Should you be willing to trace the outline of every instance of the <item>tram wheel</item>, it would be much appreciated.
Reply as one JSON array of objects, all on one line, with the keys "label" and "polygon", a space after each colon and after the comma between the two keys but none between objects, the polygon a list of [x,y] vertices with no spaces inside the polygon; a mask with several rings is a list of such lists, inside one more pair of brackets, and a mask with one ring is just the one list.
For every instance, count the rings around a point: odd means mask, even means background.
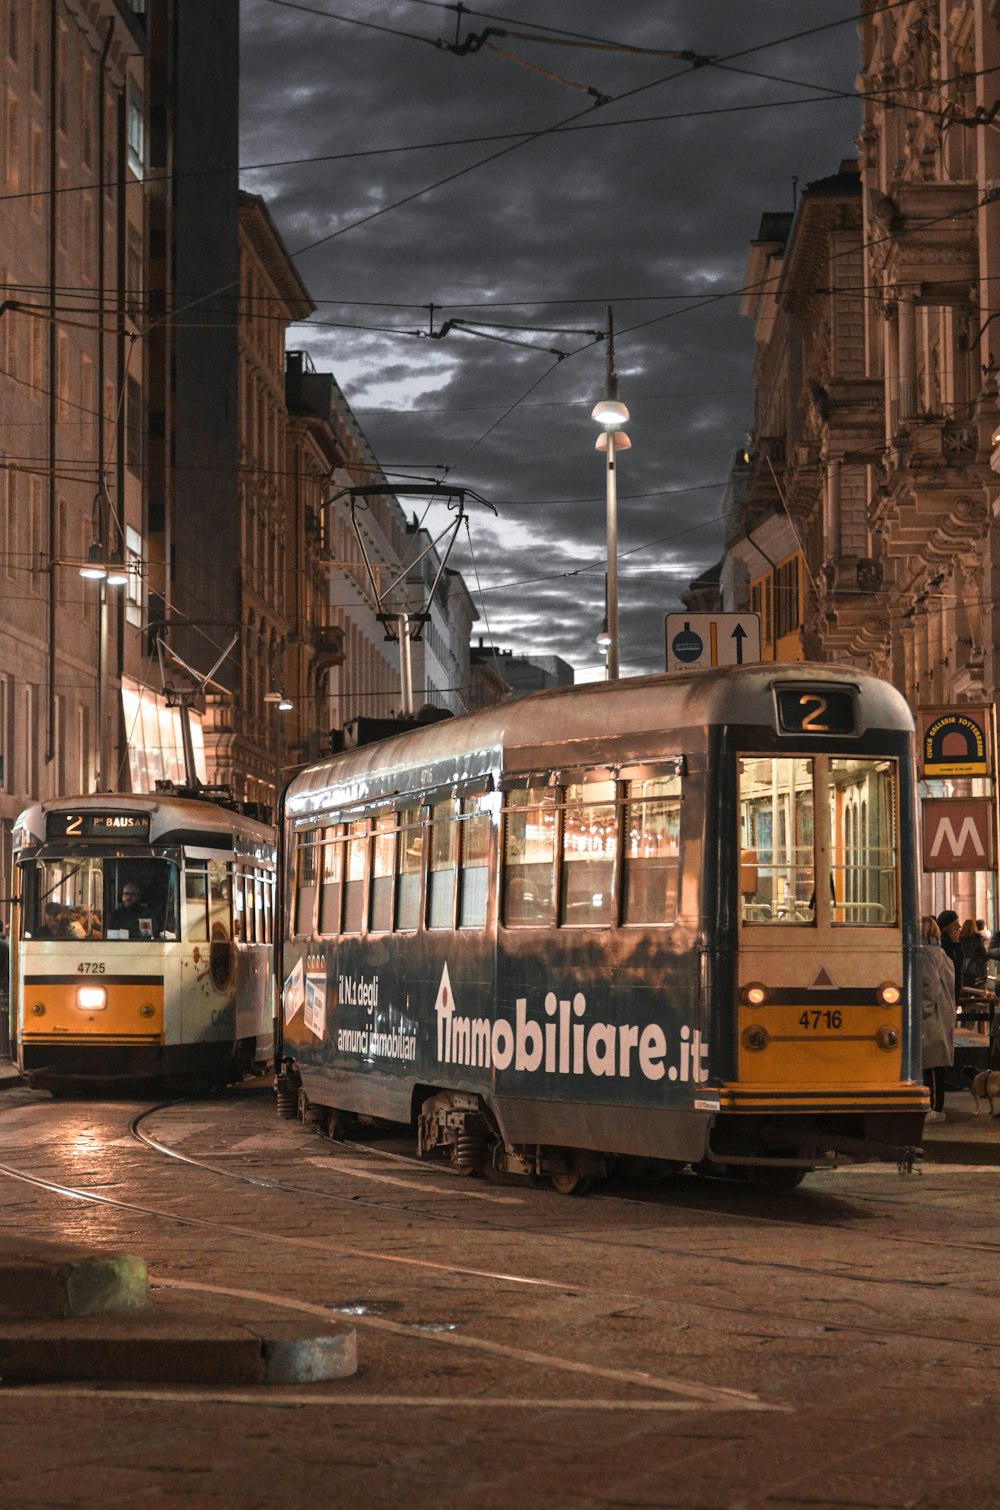
[{"label": "tram wheel", "polygon": [[798,1188],[809,1171],[800,1168],[759,1166],[750,1170],[749,1183],[759,1188],[789,1191]]},{"label": "tram wheel", "polygon": [[592,1176],[575,1170],[552,1172],[549,1176],[552,1187],[558,1194],[579,1197],[587,1194],[592,1182]]}]

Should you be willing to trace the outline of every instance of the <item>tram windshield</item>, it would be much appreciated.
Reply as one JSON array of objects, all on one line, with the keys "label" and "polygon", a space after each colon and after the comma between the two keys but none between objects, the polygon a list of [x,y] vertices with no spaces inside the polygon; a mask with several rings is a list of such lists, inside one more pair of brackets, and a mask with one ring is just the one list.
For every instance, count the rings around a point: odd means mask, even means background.
[{"label": "tram windshield", "polygon": [[67,856],[38,861],[34,866],[26,867],[23,918],[23,937],[36,939],[81,940],[178,939],[178,866],[165,859],[82,856]]},{"label": "tram windshield", "polygon": [[[817,884],[828,889],[833,924],[857,926],[893,925],[898,921],[897,795],[894,763],[888,760],[849,758],[746,757],[739,761],[740,821],[740,889],[743,922],[784,925],[814,923]],[[825,876],[817,874],[815,819],[822,802],[828,811],[830,857]]]}]

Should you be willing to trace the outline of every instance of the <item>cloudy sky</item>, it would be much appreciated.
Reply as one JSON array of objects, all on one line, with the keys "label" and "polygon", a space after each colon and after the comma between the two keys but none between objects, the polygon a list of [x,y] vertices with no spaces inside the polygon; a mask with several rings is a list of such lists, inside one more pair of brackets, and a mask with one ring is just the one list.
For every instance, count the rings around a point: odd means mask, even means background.
[{"label": "cloudy sky", "polygon": [[[752,424],[752,323],[738,312],[747,254],[764,212],[792,209],[795,189],[836,171],[858,130],[856,8],[823,0],[629,0],[611,8],[594,0],[504,0],[502,13],[416,0],[242,0],[242,182],[266,201],[318,310],[310,324],[291,329],[288,344],[308,349],[318,370],[333,371],[391,480],[443,480],[479,491],[498,513],[470,504],[470,530],[452,555],[482,613],[474,632],[516,652],[559,653],[584,677],[601,674],[595,638],[604,612],[605,476],[590,412],[605,387],[605,306],[613,306],[616,363],[633,446],[618,462],[622,674],[664,669],[664,619],[690,581],[721,555],[720,497],[732,456]],[[663,54],[671,51],[713,59],[702,67]],[[401,492],[403,506],[422,515],[426,504]]]}]

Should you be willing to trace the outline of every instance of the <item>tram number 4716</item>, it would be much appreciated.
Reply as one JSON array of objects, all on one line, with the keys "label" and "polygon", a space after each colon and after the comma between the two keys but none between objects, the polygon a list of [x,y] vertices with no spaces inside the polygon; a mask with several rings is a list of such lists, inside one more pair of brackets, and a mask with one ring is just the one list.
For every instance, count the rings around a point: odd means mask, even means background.
[{"label": "tram number 4716", "polygon": [[824,1028],[836,1030],[841,1028],[843,1023],[841,1010],[810,1009],[803,1012],[798,1020],[798,1025],[808,1030],[814,1030]]}]

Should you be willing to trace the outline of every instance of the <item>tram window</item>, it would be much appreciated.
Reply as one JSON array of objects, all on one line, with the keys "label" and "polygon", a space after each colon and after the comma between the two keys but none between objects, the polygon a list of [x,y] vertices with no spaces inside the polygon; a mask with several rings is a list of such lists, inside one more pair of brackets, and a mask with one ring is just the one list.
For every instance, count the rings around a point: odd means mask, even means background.
[{"label": "tram window", "polygon": [[295,895],[294,912],[294,932],[296,936],[311,936],[313,931],[317,883],[318,848],[316,831],[299,832],[296,838]]},{"label": "tram window", "polygon": [[233,874],[234,937],[251,943],[256,940],[255,923],[255,915],[252,874],[239,870]]},{"label": "tram window", "polygon": [[460,825],[460,858],[459,927],[480,928],[485,925],[487,908],[490,819],[492,799],[486,795],[462,799]]},{"label": "tram window", "polygon": [[808,924],[813,922],[816,877],[813,818],[813,763],[812,759],[750,757],[739,760],[740,843],[741,847],[740,884],[742,918],[745,923],[778,924]]},{"label": "tram window", "polygon": [[272,902],[271,879],[269,873],[262,871],[255,872],[258,900],[258,919],[260,930],[260,941],[269,944],[272,940]]},{"label": "tram window", "polygon": [[419,920],[420,889],[424,836],[421,811],[418,807],[400,810],[398,817],[399,837],[396,854],[396,868],[395,927],[397,931],[412,931],[417,929]]},{"label": "tram window", "polygon": [[831,877],[834,923],[861,926],[895,925],[898,919],[897,854],[897,811],[895,765],[885,760],[846,758],[829,761],[829,792],[832,854]]},{"label": "tram window", "polygon": [[452,800],[433,804],[431,811],[431,833],[428,875],[428,927],[432,929],[445,929],[453,927],[458,839],[458,832]]},{"label": "tram window", "polygon": [[361,933],[364,916],[364,891],[368,842],[368,820],[362,819],[350,823],[347,830],[346,877],[344,888],[344,913],[343,928],[345,932]]},{"label": "tram window", "polygon": [[555,792],[549,787],[529,787],[510,791],[507,795],[504,850],[504,923],[509,927],[548,925],[554,923],[554,875],[556,820]]},{"label": "tram window", "polygon": [[256,904],[253,875],[249,873],[239,875],[239,885],[236,901],[239,902],[239,890],[243,893],[244,910],[243,917],[243,937],[249,942],[257,942],[259,937]]},{"label": "tram window", "polygon": [[392,924],[392,893],[395,858],[395,818],[392,813],[376,816],[372,844],[371,894],[370,899],[370,929],[373,933],[390,931]]},{"label": "tram window", "polygon": [[[175,863],[150,857],[136,860],[104,859],[94,855],[41,862],[28,877],[25,894],[23,931],[26,937],[67,941],[104,939],[110,942],[134,939],[175,939],[179,936],[177,869]],[[135,884],[144,907],[126,925],[112,922],[124,888]]]},{"label": "tram window", "polygon": [[231,875],[226,862],[209,860],[208,865],[209,899],[209,933],[210,941],[227,940],[231,937],[232,930]]},{"label": "tram window", "polygon": [[200,942],[208,940],[208,885],[207,868],[203,865],[195,869],[189,862],[185,872],[185,884],[183,930],[183,937],[188,941]]},{"label": "tram window", "polygon": [[601,925],[616,921],[615,892],[615,869],[617,842],[616,784],[606,781],[583,785],[572,784],[565,787],[564,806],[562,885],[560,903],[560,922],[569,925]]},{"label": "tram window", "polygon": [[23,928],[25,937],[41,939],[77,940],[103,937],[105,878],[100,859],[86,857],[54,860],[38,864],[26,889]]},{"label": "tram window", "polygon": [[332,936],[340,933],[345,842],[341,825],[325,827],[322,833],[321,885],[319,911],[319,933],[324,936]]},{"label": "tram window", "polygon": [[670,776],[629,782],[626,812],[625,923],[668,924],[675,922],[677,912],[680,804],[680,777]]},{"label": "tram window", "polygon": [[[177,867],[172,861],[148,859],[122,859],[105,862],[105,894],[108,912],[105,922],[105,937],[110,940],[163,939],[174,940],[179,936]],[[134,897],[125,902],[125,889],[138,891],[139,909],[123,913],[120,909],[133,904]]]},{"label": "tram window", "polygon": [[275,892],[275,876],[269,872],[265,877],[264,888],[265,942],[272,944],[274,940]]}]

